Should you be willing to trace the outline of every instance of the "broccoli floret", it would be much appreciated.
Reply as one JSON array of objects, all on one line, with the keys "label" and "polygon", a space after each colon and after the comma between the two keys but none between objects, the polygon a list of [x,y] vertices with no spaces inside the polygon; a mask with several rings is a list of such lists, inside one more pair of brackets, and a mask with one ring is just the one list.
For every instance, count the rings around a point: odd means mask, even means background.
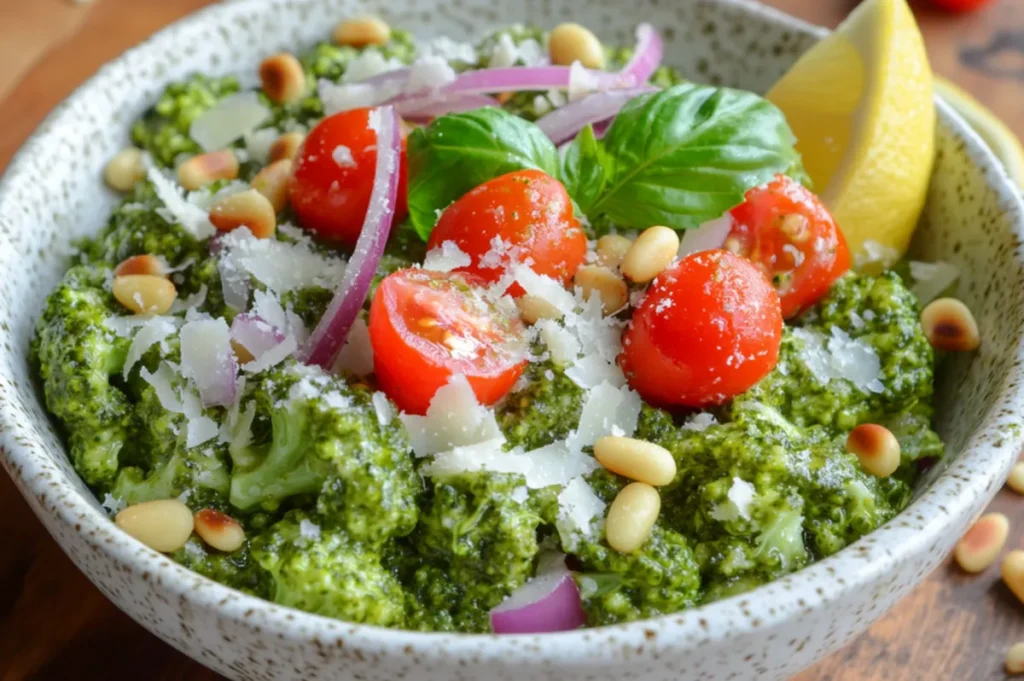
[{"label": "broccoli floret", "polygon": [[402,626],[405,618],[405,600],[404,591],[394,575],[382,566],[379,549],[355,539],[342,529],[329,529],[322,518],[311,516],[303,511],[290,511],[278,522],[252,540],[251,551],[254,559],[270,576],[269,596],[274,602],[306,611],[348,621],[385,626]]},{"label": "broccoli floret", "polygon": [[431,581],[436,578],[433,568],[420,567],[405,583],[413,585],[413,591],[424,594],[421,608],[427,612],[446,603],[457,631],[489,631],[487,612],[532,576],[538,548],[537,530],[542,518],[527,500],[519,501],[516,491],[525,486],[521,475],[478,473],[461,474],[434,480],[424,499],[419,524],[410,540],[428,565],[439,565],[452,589],[439,596]]},{"label": "broccoli floret", "polygon": [[239,549],[230,553],[226,553],[209,548],[197,536],[192,536],[183,547],[171,555],[172,559],[193,571],[217,582],[249,594],[268,599],[270,593],[270,577],[254,559],[247,542]]},{"label": "broccoli floret", "polygon": [[165,167],[172,167],[179,155],[200,153],[201,148],[190,136],[190,128],[193,121],[223,98],[240,90],[235,77],[212,78],[198,73],[185,80],[168,85],[157,102],[132,128],[132,137],[135,143],[150,152],[157,163]]},{"label": "broccoli floret", "polygon": [[902,463],[909,469],[908,462],[941,458],[944,452],[944,444],[939,436],[931,427],[933,411],[931,405],[919,403],[910,410],[886,417],[881,423],[893,433],[900,445]]},{"label": "broccoli floret", "polygon": [[630,554],[619,553],[602,542],[582,541],[574,548],[573,555],[582,563],[582,570],[577,578],[588,625],[593,626],[629,621],[679,611],[697,603],[700,585],[700,575],[694,555],[686,538],[677,532],[659,525],[640,549]]},{"label": "broccoli floret", "polygon": [[368,390],[348,386],[342,379],[289,360],[249,381],[242,403],[242,412],[254,410],[252,443],[232,447],[233,471],[229,501],[240,510],[275,509],[287,498],[303,494],[317,494],[316,507],[328,524],[342,528],[355,540],[373,543],[408,534],[415,526],[418,512],[416,502],[422,486],[414,469],[406,437],[398,422],[383,427],[378,421]]},{"label": "broccoli floret", "polygon": [[524,373],[528,382],[524,389],[509,395],[496,410],[497,421],[511,446],[520,446],[528,450],[544,446],[556,440],[565,438],[578,423],[586,392],[564,374],[563,369],[550,362],[530,362]]},{"label": "broccoli floret", "polygon": [[[797,320],[800,329],[785,328],[778,365],[767,377],[733,402],[733,409],[742,409],[748,402],[771,405],[798,426],[824,425],[833,434],[844,434],[860,423],[879,420],[886,415],[908,410],[919,404],[930,405],[933,388],[933,352],[920,326],[917,300],[895,273],[889,272],[877,276],[848,275],[835,284],[823,300]],[[880,391],[862,390],[846,379],[834,378],[822,383],[808,364],[808,333],[819,334],[828,344],[834,332],[869,345],[878,355]]]},{"label": "broccoli floret", "polygon": [[122,389],[116,385],[131,341],[117,335],[105,324],[119,305],[104,285],[110,271],[98,266],[80,265],[68,270],[59,286],[51,293],[36,327],[33,351],[43,383],[47,407],[62,423],[67,434],[70,453],[77,469],[87,483],[105,491],[114,480],[119,466],[121,453],[127,446],[132,423],[130,402]]}]

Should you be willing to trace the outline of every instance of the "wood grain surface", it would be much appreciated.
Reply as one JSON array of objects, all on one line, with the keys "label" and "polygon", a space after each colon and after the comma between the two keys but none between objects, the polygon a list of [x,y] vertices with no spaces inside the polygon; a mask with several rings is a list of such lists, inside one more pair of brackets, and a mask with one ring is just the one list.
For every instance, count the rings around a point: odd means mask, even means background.
[{"label": "wood grain surface", "polygon": [[[0,474],[0,535],[6,543],[0,551],[0,678],[4,681],[38,680],[135,679],[207,681],[221,678],[156,639],[113,607],[74,567],[40,525],[5,474]],[[1024,609],[999,581],[997,566],[977,577],[968,577],[947,563],[865,634],[800,676],[795,681],[896,681],[937,680],[984,681],[1003,678],[1002,661],[1005,648],[1024,637]],[[208,0],[97,0],[83,5],[61,0],[0,0],[0,141],[0,169],[47,112],[101,64],[165,24],[205,4]],[[1001,0],[972,15],[950,15],[919,2],[915,6],[936,72],[964,86],[999,115],[1020,135],[1024,128],[1024,0]],[[816,23],[833,26],[857,3],[846,0],[773,0],[769,3]],[[1004,489],[992,506],[1012,518],[1011,547],[1024,547],[1024,499]]]}]

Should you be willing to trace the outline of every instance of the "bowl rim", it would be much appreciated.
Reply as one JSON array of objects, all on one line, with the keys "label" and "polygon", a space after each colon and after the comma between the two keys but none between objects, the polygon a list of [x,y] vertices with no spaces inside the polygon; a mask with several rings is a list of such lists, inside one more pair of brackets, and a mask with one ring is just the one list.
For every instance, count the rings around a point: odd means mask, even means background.
[{"label": "bowl rim", "polygon": [[[516,656],[516,665],[542,664],[556,657],[560,663],[592,663],[601,652],[589,643],[599,639],[626,646],[648,643],[652,629],[664,631],[658,642],[661,650],[691,649],[706,642],[738,638],[778,626],[800,611],[829,607],[849,591],[868,588],[876,579],[922,553],[943,531],[943,524],[934,520],[918,531],[895,523],[902,516],[938,506],[948,518],[974,513],[980,499],[992,497],[1024,443],[1024,434],[1013,417],[1024,404],[1024,336],[1016,343],[1016,365],[1003,380],[997,397],[957,458],[895,519],[833,555],[751,591],[677,613],[626,623],[559,633],[505,635],[420,632],[351,623],[278,605],[209,580],[117,531],[112,542],[104,531],[115,527],[108,516],[76,488],[73,480],[59,473],[41,450],[23,443],[31,437],[21,425],[25,411],[5,394],[11,382],[0,380],[0,461],[36,514],[72,528],[93,549],[137,573],[150,572],[149,589],[161,590],[250,629],[258,622],[262,635],[309,644],[344,635],[346,649],[391,654],[415,653],[424,660],[469,658],[497,661],[522,650],[524,642],[537,644],[532,660]],[[15,154],[0,179],[0,210],[8,203],[35,150],[51,144],[52,129],[128,61],[151,48],[173,43],[177,35],[199,24],[222,21],[238,7],[274,6],[259,0],[229,0],[202,8],[168,25],[105,64],[61,102],[44,119]],[[938,118],[964,142],[966,155],[984,174],[1019,237],[1015,252],[1017,262],[1024,262],[1024,201],[1016,188],[984,141],[937,95]],[[750,0],[710,0],[818,39],[829,31]],[[1001,469],[975,470],[973,465],[998,449],[1006,450]],[[951,494],[956,481],[978,494]],[[54,485],[63,491],[63,503],[45,502],[55,496]],[[855,557],[858,568],[852,575],[842,571]],[[247,618],[254,609],[264,614],[258,621]]]}]

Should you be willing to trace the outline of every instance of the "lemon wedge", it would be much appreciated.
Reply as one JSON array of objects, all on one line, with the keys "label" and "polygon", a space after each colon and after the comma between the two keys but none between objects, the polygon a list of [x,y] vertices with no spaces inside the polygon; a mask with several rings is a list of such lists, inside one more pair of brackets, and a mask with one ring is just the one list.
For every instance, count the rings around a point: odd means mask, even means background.
[{"label": "lemon wedge", "polygon": [[1005,168],[1010,177],[1018,187],[1024,189],[1024,148],[1018,138],[1005,124],[983,105],[966,92],[954,84],[940,77],[935,77],[935,91],[940,95],[955,109],[989,146]]},{"label": "lemon wedge", "polygon": [[766,97],[783,111],[798,140],[797,147],[816,189],[839,223],[855,256],[882,257],[889,265],[906,251],[925,199],[934,155],[935,111],[933,101],[933,78],[921,34],[905,0],[866,0],[832,33],[806,52],[769,91]]}]

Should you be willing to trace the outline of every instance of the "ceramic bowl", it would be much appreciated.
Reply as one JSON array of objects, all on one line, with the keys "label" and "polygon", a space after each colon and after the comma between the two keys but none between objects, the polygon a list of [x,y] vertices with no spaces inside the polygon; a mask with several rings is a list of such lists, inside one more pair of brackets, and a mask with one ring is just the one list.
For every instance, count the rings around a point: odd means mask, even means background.
[{"label": "ceramic bowl", "polygon": [[342,679],[435,681],[493,679],[578,681],[782,678],[814,662],[862,630],[933,569],[1003,481],[1021,445],[1024,260],[1022,202],[992,155],[951,110],[939,101],[936,164],[915,247],[919,258],[948,260],[961,268],[960,294],[976,315],[984,341],[979,352],[947,359],[938,378],[937,420],[950,456],[930,472],[912,505],[889,524],[830,558],[755,591],[689,611],[630,624],[558,634],[513,636],[422,634],[362,626],[311,615],[240,594],[187,571],[117,530],[75,473],[43,407],[40,389],[27,360],[31,330],[46,295],[65,270],[70,239],[99,229],[115,199],[100,182],[103,163],[126,143],[129,123],[156,99],[164,84],[195,71],[252,75],[261,57],[277,49],[303,47],[324,36],[337,19],[375,10],[394,25],[413,28],[420,37],[442,34],[464,37],[526,18],[547,26],[571,18],[591,26],[604,40],[630,44],[634,22],[646,19],[662,29],[668,60],[698,81],[763,91],[824,31],[743,1],[597,0],[526,0],[522,2],[393,0],[375,5],[357,0],[244,0],[212,6],[172,26],[105,66],[48,117],[10,165],[0,185],[0,323],[4,334],[0,360],[0,459],[38,516],[74,562],[115,603],[152,632],[203,663],[234,679]]}]

